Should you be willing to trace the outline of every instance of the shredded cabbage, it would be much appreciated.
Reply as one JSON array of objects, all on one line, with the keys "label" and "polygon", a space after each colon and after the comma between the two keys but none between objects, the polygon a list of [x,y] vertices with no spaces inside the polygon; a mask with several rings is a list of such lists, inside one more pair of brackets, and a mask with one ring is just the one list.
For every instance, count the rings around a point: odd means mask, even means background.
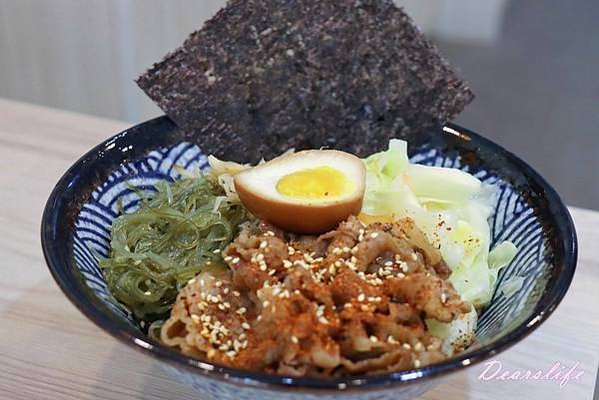
[{"label": "shredded cabbage", "polygon": [[435,320],[429,319],[425,321],[430,334],[437,337],[444,339],[442,351],[449,356],[462,351],[470,345],[475,339],[474,331],[477,325],[477,313],[474,307],[471,305],[471,311],[460,315],[457,319],[450,323],[443,323]]},{"label": "shredded cabbage", "polygon": [[490,302],[496,283],[498,271],[512,260],[518,250],[512,243],[506,242],[500,244],[490,252],[491,237],[488,220],[492,212],[491,201],[495,188],[483,184],[480,180],[466,172],[456,169],[411,164],[408,158],[407,143],[401,140],[391,139],[388,150],[370,156],[364,160],[367,168],[366,189],[362,213],[372,216],[399,218],[410,217],[427,236],[431,243],[438,248],[452,272],[449,279],[462,297],[475,307],[470,313],[449,324],[432,321],[433,331],[449,344],[463,346],[462,339],[474,335],[464,335],[464,328],[471,334],[476,326],[476,311]]},{"label": "shredded cabbage", "polygon": [[215,179],[225,192],[225,194],[230,201],[238,202],[240,201],[235,189],[234,182],[234,174],[251,167],[249,165],[241,164],[233,162],[220,160],[211,155],[208,158],[209,164],[211,168],[208,172],[208,175]]}]

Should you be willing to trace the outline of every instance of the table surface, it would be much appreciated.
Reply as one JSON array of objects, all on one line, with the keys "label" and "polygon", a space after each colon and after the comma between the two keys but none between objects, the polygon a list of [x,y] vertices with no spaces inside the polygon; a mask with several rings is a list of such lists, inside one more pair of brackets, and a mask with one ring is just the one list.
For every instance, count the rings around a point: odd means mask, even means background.
[{"label": "table surface", "polygon": [[[82,154],[101,141],[127,127],[124,123],[39,107],[0,99],[0,238],[0,318],[0,399],[198,399],[198,395],[184,385],[176,382],[162,372],[155,360],[115,340],[84,317],[63,295],[48,272],[41,252],[39,228],[43,206],[53,186],[65,170]],[[579,234],[579,262],[574,280],[566,297],[551,318],[527,338],[496,357],[506,371],[549,370],[556,361],[569,368],[578,362],[583,373],[580,380],[570,382],[561,390],[557,381],[519,381],[479,380],[485,365],[476,365],[450,376],[439,386],[423,395],[420,399],[504,399],[508,398],[547,399],[591,399],[594,388],[599,360],[597,333],[599,329],[599,297],[596,291],[599,282],[599,212],[570,208]]]}]

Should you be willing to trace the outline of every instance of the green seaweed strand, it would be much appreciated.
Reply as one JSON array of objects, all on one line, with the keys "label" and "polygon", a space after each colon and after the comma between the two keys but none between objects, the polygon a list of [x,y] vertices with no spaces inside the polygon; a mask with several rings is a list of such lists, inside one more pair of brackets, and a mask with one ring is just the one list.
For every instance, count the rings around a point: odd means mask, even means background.
[{"label": "green seaweed strand", "polygon": [[121,215],[113,222],[111,236],[111,253],[109,258],[100,261],[108,286],[116,299],[125,305],[139,318],[151,320],[163,317],[170,310],[180,289],[209,262],[213,265],[224,264],[219,251],[232,241],[239,231],[239,225],[248,219],[242,204],[228,200],[220,186],[208,178],[202,176],[194,179],[183,179],[172,182],[161,181],[156,184],[157,193],[142,200],[139,210],[130,214]]}]

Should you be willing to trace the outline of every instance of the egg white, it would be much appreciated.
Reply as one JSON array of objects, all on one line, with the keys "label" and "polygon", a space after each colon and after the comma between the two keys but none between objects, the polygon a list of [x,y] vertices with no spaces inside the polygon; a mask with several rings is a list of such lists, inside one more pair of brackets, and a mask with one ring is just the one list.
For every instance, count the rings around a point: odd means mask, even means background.
[{"label": "egg white", "polygon": [[[243,185],[246,189],[266,199],[291,204],[329,204],[352,198],[364,192],[365,168],[363,162],[356,156],[336,150],[308,150],[277,158],[253,168],[243,171],[239,174],[237,182]],[[306,199],[289,197],[278,192],[276,186],[280,179],[289,174],[306,169],[312,169],[325,166],[331,167],[344,174],[346,178],[354,184],[353,192],[334,197],[318,199]]]}]

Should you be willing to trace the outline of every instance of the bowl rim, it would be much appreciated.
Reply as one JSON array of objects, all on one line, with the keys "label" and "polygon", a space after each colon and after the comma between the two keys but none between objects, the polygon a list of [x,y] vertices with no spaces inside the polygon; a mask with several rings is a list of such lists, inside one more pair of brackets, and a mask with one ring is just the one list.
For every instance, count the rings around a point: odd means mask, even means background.
[{"label": "bowl rim", "polygon": [[381,390],[431,380],[479,363],[514,345],[532,332],[551,315],[566,294],[575,273],[578,253],[577,237],[571,215],[555,189],[535,170],[516,155],[490,140],[478,134],[453,123],[448,123],[437,130],[475,140],[482,146],[489,147],[515,165],[527,178],[531,179],[542,188],[557,223],[559,242],[562,248],[563,271],[557,278],[546,303],[536,305],[531,315],[520,323],[509,333],[492,342],[471,351],[432,365],[410,370],[377,375],[328,379],[282,376],[230,368],[188,357],[177,351],[163,346],[140,333],[124,330],[117,327],[112,318],[104,312],[91,300],[86,298],[84,284],[80,279],[73,279],[68,267],[59,262],[58,246],[53,245],[53,228],[58,222],[60,195],[70,184],[74,172],[95,157],[109,144],[120,138],[153,124],[164,122],[172,123],[168,117],[163,115],[131,127],[103,141],[78,159],[62,176],[53,189],[45,205],[41,223],[41,245],[46,262],[53,277],[65,295],[78,310],[99,327],[122,342],[144,353],[207,378],[245,386],[287,391],[299,388],[304,392],[320,393],[333,390]]}]

